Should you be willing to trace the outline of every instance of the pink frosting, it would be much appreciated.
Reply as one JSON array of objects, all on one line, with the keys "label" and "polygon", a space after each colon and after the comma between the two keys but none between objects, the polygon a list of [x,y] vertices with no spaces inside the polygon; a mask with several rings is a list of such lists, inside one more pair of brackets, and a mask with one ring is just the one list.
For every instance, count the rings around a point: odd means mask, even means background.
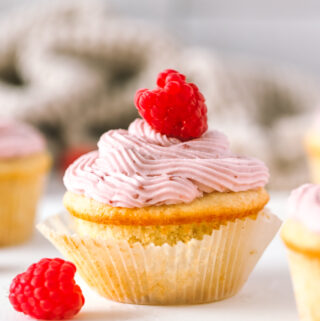
[{"label": "pink frosting", "polygon": [[0,158],[12,158],[17,157],[26,156],[43,151],[45,148],[45,143],[44,139],[40,133],[35,129],[26,124],[20,123],[16,121],[6,119],[6,120],[0,119]]},{"label": "pink frosting", "polygon": [[311,230],[318,232],[320,232],[320,185],[312,184],[305,184],[300,187],[292,192],[289,198],[288,205],[288,215],[292,218],[297,220],[302,223]]},{"label": "pink frosting", "polygon": [[218,131],[209,131],[200,138],[184,142],[174,138],[170,138],[155,131],[143,120],[137,118],[130,126],[128,130],[111,130],[103,135],[98,144],[98,150],[82,156],[67,169],[64,179],[65,186],[70,191],[87,196],[100,202],[117,207],[142,207],[151,205],[188,203],[208,192],[244,191],[264,186],[267,182],[269,177],[268,169],[261,161],[250,158],[239,157],[231,153],[227,138]]}]

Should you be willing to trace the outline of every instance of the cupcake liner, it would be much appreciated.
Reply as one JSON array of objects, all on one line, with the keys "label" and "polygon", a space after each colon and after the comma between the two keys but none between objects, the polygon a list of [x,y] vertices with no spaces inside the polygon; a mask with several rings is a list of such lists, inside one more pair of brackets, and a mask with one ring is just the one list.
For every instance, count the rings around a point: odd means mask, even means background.
[{"label": "cupcake liner", "polygon": [[18,178],[0,178],[0,246],[17,244],[27,240],[31,237],[34,227],[34,222],[37,204],[42,192],[45,179],[45,175],[41,173],[36,175]]},{"label": "cupcake liner", "polygon": [[131,244],[123,240],[104,240],[75,234],[71,224],[68,214],[64,213],[53,217],[38,225],[38,229],[70,260],[76,264],[79,273],[88,284],[102,296],[119,302],[139,304],[189,304],[210,302],[220,300],[234,295],[240,290],[268,244],[272,239],[280,227],[280,220],[265,209],[255,219],[249,218],[232,221],[213,231],[211,235],[205,235],[202,240],[194,239],[186,243],[179,242],[171,247],[167,244],[158,247],[153,244],[143,246],[139,243]]},{"label": "cupcake liner", "polygon": [[288,255],[295,296],[301,321],[316,321],[320,320],[320,308],[319,304],[320,300],[320,257],[310,256],[290,250],[288,250]]}]

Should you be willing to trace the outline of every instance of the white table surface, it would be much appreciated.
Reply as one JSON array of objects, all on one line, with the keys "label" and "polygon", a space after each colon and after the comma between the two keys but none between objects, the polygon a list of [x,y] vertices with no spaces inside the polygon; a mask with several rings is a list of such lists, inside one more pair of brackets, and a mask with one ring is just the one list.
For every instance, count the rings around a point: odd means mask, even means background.
[{"label": "white table surface", "polygon": [[[171,306],[167,307],[151,306],[139,306],[115,303],[100,297],[88,288],[80,278],[77,279],[83,291],[87,302],[75,320],[86,320],[97,321],[101,320],[124,321],[154,321],[158,320],[175,321],[181,320],[186,321],[210,321],[214,320],[225,321],[241,320],[252,321],[294,321],[298,320],[286,258],[285,251],[278,234],[265,252],[243,289],[234,297],[224,301],[210,304],[187,306]],[[11,280],[15,275],[24,271],[28,266],[44,257],[55,257],[60,255],[54,247],[36,231],[34,239],[25,245],[0,249],[0,321],[22,321],[31,319],[13,310],[8,301],[8,291]],[[39,210],[38,221],[63,209],[60,193],[49,193],[41,203]],[[271,201],[268,207],[283,219],[287,194],[271,193]]]}]

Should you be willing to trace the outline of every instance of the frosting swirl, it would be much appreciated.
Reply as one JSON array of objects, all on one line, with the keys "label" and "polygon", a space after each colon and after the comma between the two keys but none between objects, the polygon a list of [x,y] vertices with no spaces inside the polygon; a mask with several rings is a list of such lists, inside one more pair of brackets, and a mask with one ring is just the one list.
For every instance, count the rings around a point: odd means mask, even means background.
[{"label": "frosting swirl", "polygon": [[43,151],[45,148],[45,141],[41,134],[35,129],[30,126],[16,121],[5,119],[6,120],[0,119],[0,158],[12,158],[17,157],[26,156]]},{"label": "frosting swirl", "polygon": [[320,232],[320,185],[312,184],[306,184],[292,191],[288,201],[288,213],[289,217],[297,220],[302,223],[308,228],[316,232]]},{"label": "frosting swirl", "polygon": [[170,138],[155,131],[143,119],[137,119],[130,125],[128,130],[112,130],[102,135],[98,144],[98,150],[89,153],[81,157],[68,168],[64,177],[64,182],[67,189],[72,192],[84,195],[103,203],[118,207],[142,207],[152,205],[185,203],[190,202],[206,193],[216,191],[221,192],[232,191],[237,192],[262,187],[267,183],[269,176],[268,170],[263,162],[255,159],[236,156],[231,153],[226,136],[217,131],[209,131],[199,138],[184,142],[174,138]]}]

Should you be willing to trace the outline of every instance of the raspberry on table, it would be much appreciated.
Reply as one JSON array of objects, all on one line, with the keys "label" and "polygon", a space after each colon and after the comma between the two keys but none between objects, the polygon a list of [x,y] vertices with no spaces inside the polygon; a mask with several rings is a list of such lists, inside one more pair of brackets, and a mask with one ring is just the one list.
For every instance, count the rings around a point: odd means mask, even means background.
[{"label": "raspberry on table", "polygon": [[157,88],[152,90],[146,89],[141,89],[136,92],[135,99],[135,104],[140,114],[152,128],[161,133],[170,137],[174,137],[184,141],[200,137],[207,129],[207,108],[205,103],[205,99],[195,84],[186,82],[186,77],[175,70],[167,69],[159,74],[157,80]]},{"label": "raspberry on table", "polygon": [[52,259],[46,258],[34,264],[29,267],[26,272],[17,275],[13,280],[10,287],[9,299],[14,309],[25,314],[37,319],[54,320],[59,320],[71,318],[78,313],[84,304],[85,300],[80,287],[75,283],[74,276],[76,271],[76,267],[73,263],[65,261],[59,258]]}]

